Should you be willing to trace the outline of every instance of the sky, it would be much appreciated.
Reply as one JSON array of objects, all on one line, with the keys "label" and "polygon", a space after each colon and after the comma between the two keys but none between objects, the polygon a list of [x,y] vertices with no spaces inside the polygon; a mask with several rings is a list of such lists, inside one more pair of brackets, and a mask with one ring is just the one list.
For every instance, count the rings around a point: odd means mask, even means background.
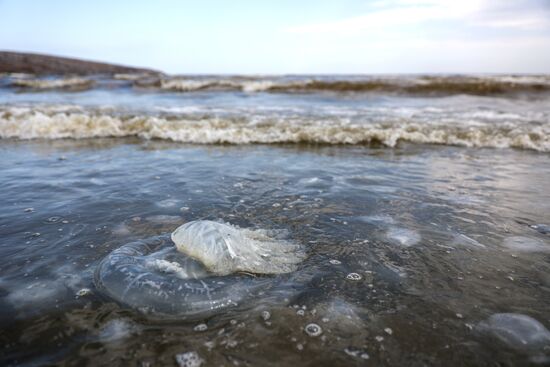
[{"label": "sky", "polygon": [[35,52],[147,67],[170,73],[201,74],[305,74],[330,73],[334,74],[421,73],[550,73],[550,0],[335,0],[331,1],[319,0],[149,0],[101,0],[87,1],[65,0],[0,0],[0,50]]}]

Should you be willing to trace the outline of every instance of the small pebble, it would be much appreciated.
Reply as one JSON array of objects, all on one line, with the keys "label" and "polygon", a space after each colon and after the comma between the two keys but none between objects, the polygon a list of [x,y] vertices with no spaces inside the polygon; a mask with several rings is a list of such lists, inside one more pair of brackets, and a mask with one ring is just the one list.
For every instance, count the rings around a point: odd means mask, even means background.
[{"label": "small pebble", "polygon": [[299,310],[295,313],[300,316],[304,316],[305,315],[305,311],[302,309]]},{"label": "small pebble", "polygon": [[381,342],[385,339],[384,338],[383,336],[377,336],[375,337],[376,341]]},{"label": "small pebble", "polygon": [[329,263],[334,265],[338,265],[341,264],[341,261],[335,259],[331,259],[330,261],[329,259]]},{"label": "small pebble", "polygon": [[464,316],[460,313],[456,313],[456,317],[460,319],[464,318],[462,317]]},{"label": "small pebble", "polygon": [[269,311],[262,311],[261,314],[261,318],[265,321],[269,320],[271,317],[271,315]]},{"label": "small pebble", "polygon": [[388,335],[392,335],[393,334],[393,330],[390,328],[385,328],[384,330]]},{"label": "small pebble", "polygon": [[24,209],[24,212],[33,212],[34,210],[35,209],[31,207],[29,208]]}]

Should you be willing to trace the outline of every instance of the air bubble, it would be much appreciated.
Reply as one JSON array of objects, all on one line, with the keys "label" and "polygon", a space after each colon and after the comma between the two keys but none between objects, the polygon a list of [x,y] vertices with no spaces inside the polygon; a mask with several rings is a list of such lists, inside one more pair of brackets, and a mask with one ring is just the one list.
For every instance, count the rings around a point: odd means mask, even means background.
[{"label": "air bubble", "polygon": [[308,324],[304,329],[304,330],[306,333],[308,335],[312,337],[316,337],[322,334],[322,328],[318,325],[314,323],[310,323],[312,324]]},{"label": "air bubble", "polygon": [[356,357],[363,359],[369,359],[369,356],[367,352],[361,349],[354,347],[348,347],[344,349],[344,352],[348,355],[352,357]]},{"label": "air bubble", "polygon": [[81,288],[76,294],[76,296],[81,297],[86,296],[90,294],[91,294],[91,289],[87,288]]},{"label": "air bubble", "polygon": [[209,328],[208,327],[206,324],[202,323],[197,325],[196,325],[193,330],[196,331],[200,332],[205,331]]},{"label": "air bubble", "polygon": [[358,281],[362,279],[362,276],[360,274],[356,273],[349,273],[346,277],[346,279],[353,281]]}]

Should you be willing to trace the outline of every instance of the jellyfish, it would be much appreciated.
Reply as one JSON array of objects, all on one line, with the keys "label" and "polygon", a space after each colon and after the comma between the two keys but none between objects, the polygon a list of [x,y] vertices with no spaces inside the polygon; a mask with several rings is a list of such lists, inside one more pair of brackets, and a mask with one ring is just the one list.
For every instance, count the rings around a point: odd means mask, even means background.
[{"label": "jellyfish", "polygon": [[509,313],[500,313],[492,315],[487,319],[479,323],[477,327],[479,331],[490,333],[495,336],[510,347],[516,349],[538,349],[542,350],[546,347],[550,347],[550,332],[542,323],[531,317],[523,314]]},{"label": "jellyfish", "polygon": [[123,304],[149,315],[164,317],[168,316],[180,319],[193,319],[206,317],[231,309],[253,307],[255,302],[269,302],[288,298],[306,278],[298,270],[300,262],[305,258],[305,252],[301,246],[281,238],[281,233],[272,231],[245,229],[225,223],[201,220],[187,223],[179,227],[170,235],[162,235],[129,243],[113,251],[101,261],[96,270],[95,283],[98,289],[107,296]]},{"label": "jellyfish", "polygon": [[226,275],[240,271],[258,274],[272,274],[287,273],[296,270],[296,265],[303,259],[303,254],[299,246],[283,240],[271,238],[267,231],[259,230],[241,229],[227,224],[206,220],[189,222],[181,226],[172,233],[171,237],[179,251],[201,262],[211,272],[218,275]]}]

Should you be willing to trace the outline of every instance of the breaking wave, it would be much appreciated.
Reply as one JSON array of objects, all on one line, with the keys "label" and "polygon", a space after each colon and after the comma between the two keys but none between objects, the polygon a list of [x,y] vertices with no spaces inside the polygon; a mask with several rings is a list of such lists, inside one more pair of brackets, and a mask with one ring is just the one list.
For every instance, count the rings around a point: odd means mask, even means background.
[{"label": "breaking wave", "polygon": [[61,89],[79,90],[83,90],[91,88],[94,84],[93,80],[83,78],[75,77],[69,78],[44,79],[24,78],[16,78],[11,81],[11,85],[15,87],[33,89],[38,90]]},{"label": "breaking wave", "polygon": [[234,116],[225,116],[202,114],[151,115],[143,114],[117,114],[108,110],[90,110],[62,106],[57,108],[51,107],[0,107],[0,138],[31,139],[60,139],[65,138],[80,139],[102,137],[123,137],[136,136],[145,139],[162,139],[180,142],[202,144],[265,144],[288,143],[331,144],[362,144],[377,143],[392,147],[401,142],[450,145],[473,147],[516,148],[550,152],[550,121],[546,118],[536,121],[517,119],[473,119],[471,115],[433,119],[414,115],[404,118],[388,118],[350,119],[343,116],[289,115],[272,113],[261,115],[251,113]]},{"label": "breaking wave", "polygon": [[52,76],[42,77],[30,74],[10,74],[0,75],[0,84],[25,91],[62,89],[72,91],[88,90],[94,88],[132,87],[151,92],[165,91],[178,92],[211,91],[240,91],[248,93],[260,92],[281,93],[317,93],[321,92],[342,93],[363,93],[430,96],[466,94],[484,96],[550,93],[550,75],[388,75],[384,76],[354,75],[343,76],[327,75],[252,76],[240,75],[212,75],[208,76],[192,75],[156,75],[135,73],[133,74],[96,75],[84,78],[73,76],[56,77]]},{"label": "breaking wave", "polygon": [[137,80],[135,84],[138,87],[158,88],[164,90],[185,92],[207,90],[238,90],[246,92],[277,92],[282,93],[305,92],[368,92],[422,95],[447,95],[460,94],[483,95],[495,95],[511,93],[535,93],[550,92],[550,79],[545,76],[503,76],[481,77],[449,76],[422,76],[424,77],[350,78],[293,78],[287,77],[259,78],[231,77],[223,78],[177,77]]}]

